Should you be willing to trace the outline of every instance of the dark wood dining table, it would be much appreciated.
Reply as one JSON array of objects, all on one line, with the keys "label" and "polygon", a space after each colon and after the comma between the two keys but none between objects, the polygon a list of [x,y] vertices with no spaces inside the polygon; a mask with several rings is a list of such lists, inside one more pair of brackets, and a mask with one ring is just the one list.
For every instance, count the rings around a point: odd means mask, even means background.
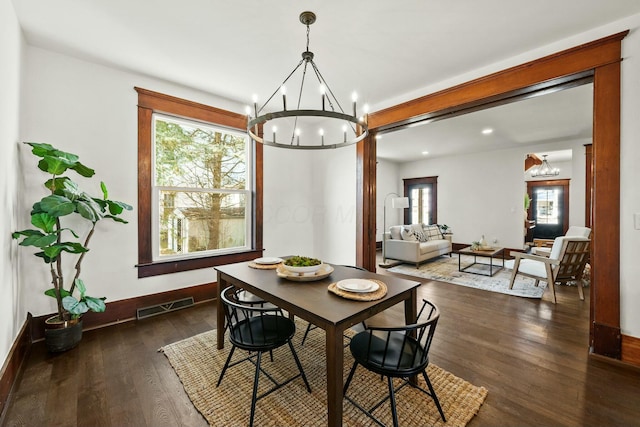
[{"label": "dark wood dining table", "polygon": [[[224,325],[225,320],[220,292],[231,285],[244,289],[325,330],[326,334],[326,358],[328,426],[341,426],[343,414],[343,369],[344,357],[343,334],[345,330],[398,303],[404,302],[405,320],[409,323],[415,321],[417,314],[417,289],[421,284],[418,282],[337,265],[332,265],[334,270],[329,277],[316,281],[294,281],[279,277],[275,270],[249,268],[249,262],[217,266],[217,345],[218,349],[224,348]],[[387,287],[387,293],[383,298],[373,301],[363,301],[347,299],[328,291],[329,285],[340,280],[353,278],[374,279],[384,282]]]}]

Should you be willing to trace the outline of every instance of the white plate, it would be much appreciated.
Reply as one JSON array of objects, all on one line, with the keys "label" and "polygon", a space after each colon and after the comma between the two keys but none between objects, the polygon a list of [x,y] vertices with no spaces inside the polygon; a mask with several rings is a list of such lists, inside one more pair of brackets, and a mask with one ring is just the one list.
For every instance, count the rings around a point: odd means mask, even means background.
[{"label": "white plate", "polygon": [[369,292],[373,292],[379,289],[379,284],[370,280],[364,279],[345,279],[337,282],[336,286],[340,289],[345,291],[354,292],[364,293]]},{"label": "white plate", "polygon": [[282,262],[283,261],[281,258],[273,257],[262,257],[264,258],[259,258],[254,260],[255,264],[268,265],[277,264]]}]

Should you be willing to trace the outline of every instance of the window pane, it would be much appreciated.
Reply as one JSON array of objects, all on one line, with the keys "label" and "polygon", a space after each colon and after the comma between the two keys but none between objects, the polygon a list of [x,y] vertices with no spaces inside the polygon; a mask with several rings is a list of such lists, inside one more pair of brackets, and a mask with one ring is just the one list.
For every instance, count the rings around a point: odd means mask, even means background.
[{"label": "window pane", "polygon": [[559,222],[559,212],[558,210],[560,193],[559,190],[543,188],[536,191],[535,199],[536,203],[535,209],[536,215],[535,221],[539,224],[550,224],[557,225]]},{"label": "window pane", "polygon": [[246,229],[246,194],[236,193],[168,191],[163,189],[159,194],[159,230],[160,234],[159,245],[160,256],[170,256],[182,254],[192,254],[201,252],[245,247],[247,242]]},{"label": "window pane", "polygon": [[155,186],[221,189],[245,189],[247,175],[246,154],[247,136],[242,134],[210,126],[193,121],[188,122],[157,115],[155,119]]}]

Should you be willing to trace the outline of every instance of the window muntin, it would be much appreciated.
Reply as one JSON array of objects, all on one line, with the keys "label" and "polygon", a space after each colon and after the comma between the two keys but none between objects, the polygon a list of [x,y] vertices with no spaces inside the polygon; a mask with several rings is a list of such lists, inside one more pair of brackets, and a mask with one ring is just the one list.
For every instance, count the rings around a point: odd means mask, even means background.
[{"label": "window muntin", "polygon": [[153,132],[152,235],[153,261],[209,256],[248,250],[251,243],[251,189],[249,140],[246,134],[211,124],[154,113],[152,123]]}]

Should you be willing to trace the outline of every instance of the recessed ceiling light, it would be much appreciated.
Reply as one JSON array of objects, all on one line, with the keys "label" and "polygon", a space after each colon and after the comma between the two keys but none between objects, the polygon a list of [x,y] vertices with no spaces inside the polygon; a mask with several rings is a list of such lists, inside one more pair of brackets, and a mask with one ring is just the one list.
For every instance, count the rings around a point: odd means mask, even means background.
[{"label": "recessed ceiling light", "polygon": [[424,151],[423,150],[422,155],[427,155],[430,153],[428,151]]},{"label": "recessed ceiling light", "polygon": [[493,134],[493,129],[491,128],[486,128],[482,130],[482,134],[487,135],[491,134],[492,132]]}]

